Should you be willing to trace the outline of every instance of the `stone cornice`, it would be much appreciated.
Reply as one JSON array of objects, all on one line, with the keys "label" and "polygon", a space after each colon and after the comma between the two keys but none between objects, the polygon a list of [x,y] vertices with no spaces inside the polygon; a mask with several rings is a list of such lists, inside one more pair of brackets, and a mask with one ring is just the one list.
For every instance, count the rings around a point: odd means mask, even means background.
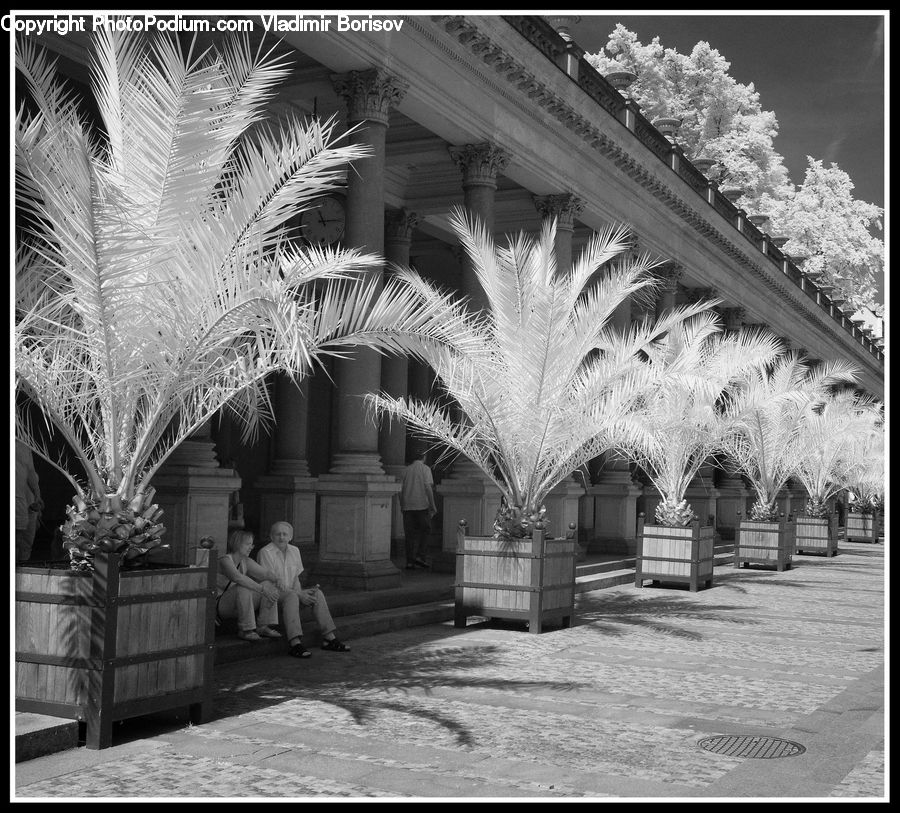
[{"label": "stone cornice", "polygon": [[[859,344],[838,325],[831,324],[809,310],[805,301],[809,297],[796,285],[790,287],[781,280],[768,251],[764,258],[772,268],[766,269],[717,225],[704,216],[668,183],[660,179],[636,154],[617,143],[561,97],[557,91],[541,82],[525,65],[479,30],[477,24],[463,16],[438,15],[430,18],[473,54],[492,67],[503,80],[517,91],[517,99],[504,90],[500,94],[521,109],[526,99],[549,114],[622,172],[649,192],[688,225],[745,268],[777,295],[794,303],[796,312],[809,324],[853,348],[854,358],[859,356]],[[707,194],[701,194],[701,178],[679,169],[673,170],[669,162],[670,146],[663,136],[648,132],[645,138],[635,131],[636,143],[647,148],[677,177],[699,196],[699,201],[721,216],[738,238],[759,253],[759,248],[737,229],[731,209],[714,196],[712,202]],[[863,348],[876,376],[884,378],[883,363]],[[616,105],[607,97],[590,96],[613,117]],[[591,80],[589,75],[578,80],[582,90]],[[647,128],[638,118],[636,126]],[[415,26],[420,32],[427,33],[423,27]],[[685,168],[688,162],[680,161],[680,165]],[[488,81],[488,85],[497,87],[496,83]],[[651,148],[658,141],[658,149]]]}]

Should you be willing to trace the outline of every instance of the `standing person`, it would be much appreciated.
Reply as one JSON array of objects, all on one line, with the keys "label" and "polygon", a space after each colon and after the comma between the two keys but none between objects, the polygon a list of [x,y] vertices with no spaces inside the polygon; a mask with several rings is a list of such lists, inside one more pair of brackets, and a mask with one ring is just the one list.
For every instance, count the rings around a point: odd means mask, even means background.
[{"label": "standing person", "polygon": [[294,657],[307,658],[312,654],[303,645],[301,627],[293,628],[286,619],[299,604],[303,612],[310,613],[319,626],[323,639],[322,650],[347,653],[351,649],[336,637],[336,626],[333,620],[325,597],[317,584],[304,589],[301,577],[305,571],[299,549],[290,543],[293,538],[293,527],[287,522],[281,521],[273,524],[270,533],[270,542],[257,553],[260,564],[268,570],[278,575],[279,596],[277,607],[267,608],[264,618],[268,624],[274,622],[278,607],[285,622],[289,646],[289,654]]},{"label": "standing person", "polygon": [[40,514],[43,509],[38,477],[30,448],[17,439],[15,445],[15,545],[17,562],[27,561],[30,557]]},{"label": "standing person", "polygon": [[[222,618],[236,618],[238,622],[238,637],[247,641],[259,641],[262,637],[281,638],[281,634],[264,623],[257,624],[257,610],[261,616],[278,601],[277,574],[271,572],[250,558],[254,540],[253,534],[243,530],[236,530],[229,537],[226,548],[228,552],[218,560],[219,573],[217,579],[218,594],[217,603],[217,614]],[[295,621],[299,627],[299,613]]]},{"label": "standing person", "polygon": [[421,451],[405,470],[402,476],[399,499],[403,518],[406,553],[406,569],[410,570],[418,566],[424,568],[429,567],[424,557],[428,545],[431,528],[431,519],[436,513],[433,478],[431,470],[424,462],[425,452]]}]

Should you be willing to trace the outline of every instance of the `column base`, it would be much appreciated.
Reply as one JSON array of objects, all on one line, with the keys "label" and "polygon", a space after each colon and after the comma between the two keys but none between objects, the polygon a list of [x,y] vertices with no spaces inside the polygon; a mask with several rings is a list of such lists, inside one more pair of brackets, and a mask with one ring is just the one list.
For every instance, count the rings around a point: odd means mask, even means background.
[{"label": "column base", "polygon": [[235,470],[202,466],[173,466],[165,465],[153,478],[151,483],[156,490],[155,500],[163,512],[162,522],[167,528],[161,540],[170,547],[153,556],[155,561],[187,563],[190,550],[198,545],[200,538],[207,536],[214,538],[219,556],[225,554],[229,528],[229,516],[232,493],[240,489],[242,481]]},{"label": "column base", "polygon": [[260,495],[259,539],[261,543],[268,538],[272,524],[278,521],[285,521],[291,524],[294,530],[293,543],[304,553],[315,548],[316,536],[316,512],[318,479],[310,476],[299,476],[277,473],[273,473],[259,477],[254,482],[254,488]]},{"label": "column base", "polygon": [[390,561],[383,562],[337,561],[332,560],[324,561],[320,559],[311,569],[312,575],[320,584],[346,590],[361,590],[366,591],[395,588],[401,585],[401,571]]},{"label": "column base", "polygon": [[594,500],[594,527],[589,533],[588,551],[596,553],[622,553],[631,555],[636,551],[637,499],[644,491],[624,472],[611,472],[617,476],[613,482],[609,482],[605,473],[604,482],[591,486],[587,491],[587,497]]},{"label": "column base", "polygon": [[347,452],[345,453],[338,453],[333,456],[331,469],[329,471],[329,475],[353,476],[357,475],[380,476],[385,475],[380,456],[376,453],[367,453]]},{"label": "column base", "polygon": [[321,583],[346,588],[370,590],[399,586],[401,574],[391,560],[391,513],[392,503],[401,485],[391,476],[369,474],[339,475],[332,473],[318,477],[318,489],[320,512],[319,557],[313,572]]},{"label": "column base", "polygon": [[738,524],[738,511],[742,518],[746,518],[750,507],[749,500],[753,493],[744,486],[742,479],[726,477],[722,479],[717,489],[718,493],[716,514],[717,520],[717,530],[723,540],[735,540]]}]

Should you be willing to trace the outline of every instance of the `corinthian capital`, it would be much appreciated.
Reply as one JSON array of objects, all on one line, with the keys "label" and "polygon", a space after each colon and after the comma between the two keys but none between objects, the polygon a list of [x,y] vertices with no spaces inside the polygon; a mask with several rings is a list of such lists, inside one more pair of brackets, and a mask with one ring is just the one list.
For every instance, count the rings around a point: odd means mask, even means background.
[{"label": "corinthian capital", "polygon": [[449,148],[450,155],[463,172],[463,185],[483,185],[496,186],[496,178],[508,165],[510,158],[509,154],[501,148],[489,142],[484,142],[477,144],[469,144],[462,146]]},{"label": "corinthian capital", "polygon": [[683,274],[683,267],[676,262],[671,260],[663,263],[653,269],[653,273],[661,282],[661,291],[671,293],[676,293],[678,288],[678,283]]},{"label": "corinthian capital", "polygon": [[584,203],[572,193],[554,194],[543,196],[534,196],[533,199],[536,207],[542,218],[553,217],[557,219],[558,229],[573,230],[575,217],[583,211]]},{"label": "corinthian capital", "polygon": [[336,91],[345,101],[348,111],[348,123],[354,123],[366,120],[378,122],[387,125],[390,110],[401,103],[409,84],[379,68],[351,72],[332,76],[332,82]]},{"label": "corinthian capital", "polygon": [[401,209],[385,213],[385,235],[386,239],[396,241],[407,241],[411,240],[413,231],[420,219],[418,214],[403,207]]}]

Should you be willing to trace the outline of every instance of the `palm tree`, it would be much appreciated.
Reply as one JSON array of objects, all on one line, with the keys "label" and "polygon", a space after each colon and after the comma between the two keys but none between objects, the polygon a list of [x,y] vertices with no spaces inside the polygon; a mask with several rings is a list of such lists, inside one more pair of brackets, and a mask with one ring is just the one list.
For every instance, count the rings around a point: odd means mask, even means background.
[{"label": "palm tree", "polygon": [[[467,348],[436,347],[422,354],[435,371],[444,398],[425,402],[369,394],[369,402],[376,412],[405,422],[410,431],[472,461],[501,491],[503,505],[495,528],[499,537],[526,535],[540,516],[546,494],[573,471],[612,446],[612,432],[650,378],[641,354],[687,317],[699,312],[699,306],[684,307],[654,323],[636,325],[623,334],[613,329],[610,318],[622,301],[654,284],[647,272],[654,265],[647,256],[619,258],[632,244],[626,227],[612,227],[592,237],[568,273],[558,273],[554,248],[555,222],[547,221],[536,239],[523,233],[509,237],[507,247],[497,247],[482,224],[457,208],[450,221],[473,263],[487,302],[485,309],[468,315],[462,335],[472,342]],[[594,273],[609,263],[603,274]]]},{"label": "palm tree", "polygon": [[797,353],[789,353],[767,368],[757,367],[748,371],[731,392],[725,406],[724,417],[727,427],[722,449],[733,467],[749,479],[756,497],[749,516],[755,521],[777,521],[776,498],[794,472],[798,451],[798,434],[806,403],[824,395],[830,386],[839,383],[853,383],[855,370],[843,361],[835,361],[810,367]]},{"label": "palm tree", "polygon": [[[150,43],[140,35],[100,32],[95,35],[91,80],[103,131],[94,130],[41,52],[25,42],[16,45],[16,63],[32,99],[16,116],[17,211],[24,233],[16,255],[15,367],[17,396],[16,435],[70,480],[76,494],[64,532],[71,555],[100,548],[137,556],[158,545],[163,530],[149,481],[176,446],[225,406],[236,412],[250,435],[272,415],[265,380],[279,370],[301,378],[324,355],[361,342],[388,351],[404,351],[413,332],[420,344],[453,329],[456,311],[433,296],[430,311],[408,288],[360,274],[379,267],[382,260],[354,249],[304,247],[291,240],[285,223],[342,180],[348,162],[367,155],[367,148],[337,145],[334,121],[265,126],[261,118],[274,86],[288,74],[286,60],[238,39],[199,54],[163,37]],[[49,451],[52,439],[62,438],[77,463],[69,466]]]},{"label": "palm tree", "polygon": [[854,453],[858,445],[882,419],[882,404],[874,398],[848,391],[827,394],[821,401],[809,400],[804,410],[798,433],[798,455],[794,473],[810,494],[806,513],[812,517],[823,517],[827,514],[826,502],[843,488],[856,460]]},{"label": "palm tree", "polygon": [[682,324],[648,351],[649,365],[654,377],[654,386],[641,399],[637,408],[623,420],[617,450],[644,470],[663,498],[656,510],[657,523],[669,526],[687,526],[695,517],[684,496],[688,486],[706,460],[721,449],[726,429],[720,406],[741,377],[760,366],[771,362],[778,353],[778,343],[773,335],[759,331],[723,334],[716,313],[705,311]]},{"label": "palm tree", "polygon": [[849,468],[845,475],[843,484],[851,493],[850,510],[862,513],[875,513],[880,510],[883,504],[885,487],[885,440],[883,419],[876,413],[871,427],[867,429],[863,427],[858,435],[854,437],[849,454]]}]

